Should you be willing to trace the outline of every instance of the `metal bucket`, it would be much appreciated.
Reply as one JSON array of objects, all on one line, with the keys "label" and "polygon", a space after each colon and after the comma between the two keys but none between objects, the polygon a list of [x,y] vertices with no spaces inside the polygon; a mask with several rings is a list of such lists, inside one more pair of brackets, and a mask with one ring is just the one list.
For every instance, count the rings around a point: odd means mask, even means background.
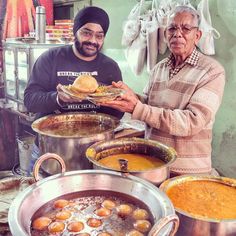
[{"label": "metal bucket", "polygon": [[33,136],[28,136],[24,137],[18,137],[17,140],[18,146],[19,160],[20,168],[23,172],[27,172],[29,165],[31,156],[32,148],[34,143],[35,137]]},{"label": "metal bucket", "polygon": [[[119,124],[119,120],[109,115],[98,113],[64,113],[66,114],[51,115],[43,117],[33,122],[32,127],[33,130],[39,134],[39,146],[41,154],[47,153],[47,152],[59,154],[64,160],[68,170],[92,169],[92,165],[85,156],[85,151],[89,146],[98,141],[107,140],[114,138],[114,130]],[[56,161],[48,160],[42,164],[42,169],[50,175],[60,172],[60,167]],[[55,127],[57,127],[58,131],[55,131]],[[66,126],[65,130],[61,129]]]}]

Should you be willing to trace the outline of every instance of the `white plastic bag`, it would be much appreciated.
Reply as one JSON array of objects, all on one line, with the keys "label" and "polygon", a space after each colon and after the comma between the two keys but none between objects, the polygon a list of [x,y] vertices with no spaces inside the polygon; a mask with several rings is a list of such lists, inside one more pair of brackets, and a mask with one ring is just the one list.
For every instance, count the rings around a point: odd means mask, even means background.
[{"label": "white plastic bag", "polygon": [[147,71],[150,72],[156,64],[157,63],[158,53],[158,29],[159,25],[157,15],[157,8],[158,8],[156,0],[153,0],[152,3],[152,10],[148,12],[149,16],[149,19],[146,25],[147,41]]},{"label": "white plastic bag", "polygon": [[201,19],[200,23],[199,28],[202,32],[202,36],[198,44],[199,49],[205,54],[208,55],[214,55],[215,53],[214,37],[216,39],[220,38],[220,34],[212,25],[211,18],[209,10],[208,0],[201,0],[197,7],[197,9]]},{"label": "white plastic bag", "polygon": [[132,9],[129,14],[126,21],[124,22],[123,27],[123,32],[122,36],[121,43],[123,46],[127,46],[131,45],[132,41],[137,38],[141,29],[141,25],[140,20],[142,17],[143,13],[147,10],[149,5],[146,4],[145,0],[140,0]]},{"label": "white plastic bag", "polygon": [[134,40],[133,41],[130,46],[128,46],[125,50],[125,56],[128,63],[132,71],[135,75],[137,75],[141,74],[145,65],[146,59],[146,51],[147,45],[146,34],[145,28],[145,20],[140,20],[141,28],[140,32],[137,38]]},{"label": "white plastic bag", "polygon": [[167,44],[165,40],[165,36],[164,34],[165,28],[167,25],[167,18],[168,20],[167,12],[166,14],[163,10],[159,9],[161,10],[157,11],[157,15],[159,23],[160,27],[159,25],[158,34],[158,50],[159,54],[163,54],[162,55],[166,52],[167,48]]}]

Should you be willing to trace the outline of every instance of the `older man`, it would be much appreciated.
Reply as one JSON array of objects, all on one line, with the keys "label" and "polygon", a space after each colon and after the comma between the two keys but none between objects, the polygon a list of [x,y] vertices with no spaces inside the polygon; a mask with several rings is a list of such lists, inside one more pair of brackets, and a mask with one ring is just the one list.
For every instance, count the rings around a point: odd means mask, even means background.
[{"label": "older man", "polygon": [[132,118],[146,122],[146,130],[145,137],[148,139],[154,139],[174,148],[177,151],[178,157],[176,161],[171,167],[172,173],[177,174],[200,173],[212,173],[211,153],[212,129],[216,113],[220,105],[222,99],[225,81],[225,73],[223,67],[214,59],[204,55],[197,50],[196,46],[202,34],[198,27],[199,25],[199,17],[197,13],[194,9],[183,6],[179,6],[174,10],[169,19],[165,34],[166,40],[171,53],[169,57],[158,63],[154,68],[151,74],[150,80],[144,91],[144,96],[138,96],[122,82],[114,83],[114,86],[126,89],[127,93],[118,100],[104,104],[122,111],[132,113]]}]

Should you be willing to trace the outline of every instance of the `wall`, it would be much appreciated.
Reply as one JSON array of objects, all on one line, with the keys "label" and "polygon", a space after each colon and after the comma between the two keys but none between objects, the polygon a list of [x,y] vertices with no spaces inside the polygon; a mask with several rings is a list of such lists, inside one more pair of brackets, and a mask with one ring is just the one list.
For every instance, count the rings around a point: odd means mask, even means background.
[{"label": "wall", "polygon": [[[235,155],[236,145],[236,93],[236,44],[236,20],[236,0],[209,0],[210,10],[213,24],[221,34],[221,38],[215,41],[216,50],[216,54],[214,57],[225,67],[227,80],[226,83],[224,96],[221,107],[217,114],[213,135],[213,151],[212,155],[213,165],[220,173],[226,176],[236,178],[236,159]],[[122,25],[128,14],[132,8],[137,2],[137,0],[93,0],[93,5],[102,7],[109,12],[111,24],[104,47],[104,52],[116,60],[121,67],[124,81],[137,92],[141,93],[144,86],[148,80],[148,75],[145,71],[141,76],[134,76],[130,70],[125,60],[124,53],[121,43]],[[200,1],[191,0],[194,5]]]}]

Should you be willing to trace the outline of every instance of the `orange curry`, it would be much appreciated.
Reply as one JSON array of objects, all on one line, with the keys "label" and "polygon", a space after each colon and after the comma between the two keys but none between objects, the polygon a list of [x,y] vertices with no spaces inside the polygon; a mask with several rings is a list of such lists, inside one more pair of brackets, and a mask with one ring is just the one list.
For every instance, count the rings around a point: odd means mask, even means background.
[{"label": "orange curry", "polygon": [[186,181],[175,185],[169,188],[166,193],[168,195],[175,207],[195,216],[219,220],[226,219],[236,219],[236,188],[223,183],[211,181],[203,180],[198,180],[196,181]]},{"label": "orange curry", "polygon": [[142,171],[152,169],[165,165],[166,163],[160,159],[156,157],[143,154],[131,153],[128,154],[120,154],[110,155],[106,157],[99,160],[98,162],[102,165],[110,168],[116,170],[121,170],[119,163],[119,159],[124,159],[128,161],[127,171]]}]

